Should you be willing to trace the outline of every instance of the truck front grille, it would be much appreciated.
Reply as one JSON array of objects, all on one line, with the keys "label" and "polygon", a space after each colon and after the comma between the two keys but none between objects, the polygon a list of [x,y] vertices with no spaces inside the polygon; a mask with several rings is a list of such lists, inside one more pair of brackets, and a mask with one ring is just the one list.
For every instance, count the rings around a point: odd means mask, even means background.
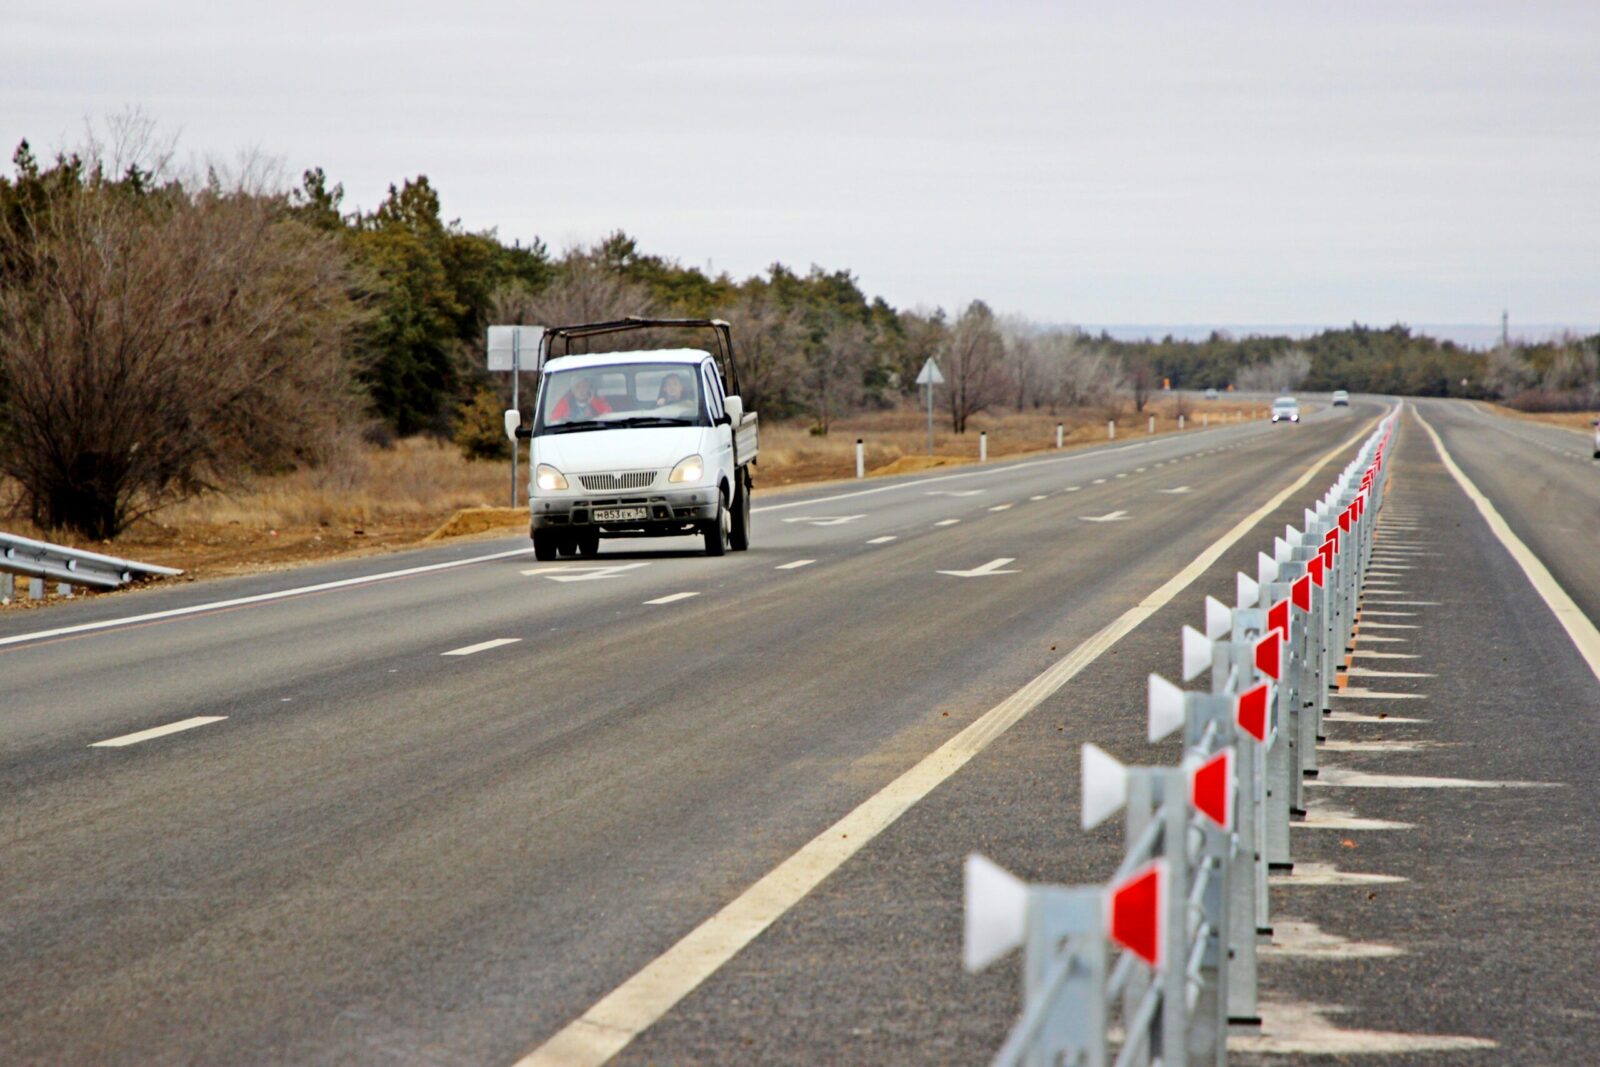
[{"label": "truck front grille", "polygon": [[658,472],[649,470],[604,474],[580,475],[578,480],[587,491],[610,491],[639,489],[649,487],[654,483]]}]

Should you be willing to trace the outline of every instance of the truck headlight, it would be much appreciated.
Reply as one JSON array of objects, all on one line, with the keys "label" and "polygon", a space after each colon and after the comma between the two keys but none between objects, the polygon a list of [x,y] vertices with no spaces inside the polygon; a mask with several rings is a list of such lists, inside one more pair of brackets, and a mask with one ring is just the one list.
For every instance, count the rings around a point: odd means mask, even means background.
[{"label": "truck headlight", "polygon": [[686,483],[697,482],[703,477],[704,471],[703,459],[700,455],[696,454],[685,458],[675,465],[669,476],[669,483]]},{"label": "truck headlight", "polygon": [[563,474],[555,468],[547,464],[539,464],[536,469],[535,481],[538,488],[547,491],[568,489],[568,483]]}]

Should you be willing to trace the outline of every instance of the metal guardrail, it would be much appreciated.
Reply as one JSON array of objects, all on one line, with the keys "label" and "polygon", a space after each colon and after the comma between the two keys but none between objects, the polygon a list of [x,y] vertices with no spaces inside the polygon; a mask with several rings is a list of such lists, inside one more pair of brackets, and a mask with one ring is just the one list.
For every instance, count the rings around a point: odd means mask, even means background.
[{"label": "metal guardrail", "polygon": [[104,590],[116,588],[137,578],[181,575],[181,570],[76,549],[0,532],[0,599],[10,600],[15,574],[31,578],[29,595],[35,599],[43,597],[43,582],[53,580],[67,592],[73,585]]},{"label": "metal guardrail", "polygon": [[1373,530],[1387,483],[1386,451],[1399,410],[1388,413],[1321,501],[1259,557],[1256,577],[1239,574],[1234,609],[1208,596],[1204,631],[1183,627],[1183,681],[1211,674],[1210,692],[1189,692],[1155,674],[1149,675],[1148,738],[1153,743],[1183,728],[1185,747],[1178,767],[1125,766],[1093,745],[1082,746],[1083,827],[1090,828],[1125,809],[1125,858],[1108,883],[1084,886],[1027,885],[976,853],[966,859],[965,965],[975,972],[1021,946],[1025,957],[1022,1013],[993,1061],[996,1067],[1226,1064],[1228,1025],[1258,1024],[1256,936],[1269,931],[1267,870],[1289,864],[1290,815],[1303,812],[1302,780],[1316,769],[1316,741],[1353,628],[1362,578],[1370,560]]}]

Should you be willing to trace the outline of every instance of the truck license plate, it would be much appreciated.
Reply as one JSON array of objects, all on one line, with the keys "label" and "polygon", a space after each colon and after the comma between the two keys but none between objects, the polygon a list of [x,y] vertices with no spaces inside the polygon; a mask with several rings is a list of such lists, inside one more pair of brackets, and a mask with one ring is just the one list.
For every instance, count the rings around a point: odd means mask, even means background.
[{"label": "truck license plate", "polygon": [[639,520],[648,519],[648,509],[641,507],[629,507],[627,508],[613,508],[595,509],[592,513],[592,519],[596,522],[613,522]]}]

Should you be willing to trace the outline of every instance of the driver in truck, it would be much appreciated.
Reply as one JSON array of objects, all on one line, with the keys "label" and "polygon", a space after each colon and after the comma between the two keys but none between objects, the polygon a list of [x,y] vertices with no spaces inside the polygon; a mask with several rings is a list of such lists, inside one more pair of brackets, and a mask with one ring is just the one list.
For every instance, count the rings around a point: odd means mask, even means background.
[{"label": "driver in truck", "polygon": [[659,408],[685,409],[693,407],[694,399],[689,393],[686,377],[680,374],[671,374],[663,378],[659,388],[655,404]]},{"label": "driver in truck", "polygon": [[607,402],[596,394],[591,380],[585,376],[580,376],[573,384],[567,395],[560,400],[550,414],[550,420],[554,422],[589,419],[597,415],[610,413],[612,409]]}]

